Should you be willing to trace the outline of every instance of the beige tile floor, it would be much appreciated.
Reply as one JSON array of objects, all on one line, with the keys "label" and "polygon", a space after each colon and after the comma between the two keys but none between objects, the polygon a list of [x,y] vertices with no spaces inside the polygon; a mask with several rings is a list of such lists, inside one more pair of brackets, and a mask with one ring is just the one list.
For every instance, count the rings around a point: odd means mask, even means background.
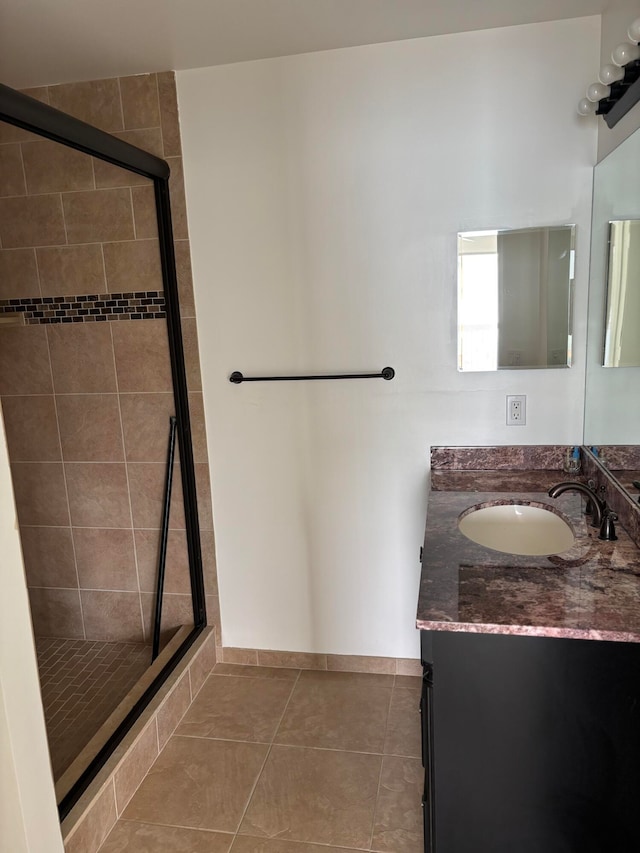
[{"label": "beige tile floor", "polygon": [[99,853],[343,853],[354,850],[388,853],[419,853],[423,850],[421,820],[422,768],[420,758],[419,679],[414,677],[241,666],[217,664],[198,696],[137,791]]}]

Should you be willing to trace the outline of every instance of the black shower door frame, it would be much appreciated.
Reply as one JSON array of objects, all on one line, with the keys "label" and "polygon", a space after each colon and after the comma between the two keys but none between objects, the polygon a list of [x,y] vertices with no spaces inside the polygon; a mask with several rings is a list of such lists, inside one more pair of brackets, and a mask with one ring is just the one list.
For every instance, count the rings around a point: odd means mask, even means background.
[{"label": "black shower door frame", "polygon": [[154,186],[162,276],[165,296],[170,358],[177,423],[176,427],[181,455],[181,472],[193,610],[194,628],[169,660],[60,803],[58,807],[61,821],[65,818],[181,659],[207,624],[195,476],[182,331],[181,327],[169,187],[170,168],[167,162],[116,137],[12,89],[0,83],[0,120],[77,150],[152,180]]}]

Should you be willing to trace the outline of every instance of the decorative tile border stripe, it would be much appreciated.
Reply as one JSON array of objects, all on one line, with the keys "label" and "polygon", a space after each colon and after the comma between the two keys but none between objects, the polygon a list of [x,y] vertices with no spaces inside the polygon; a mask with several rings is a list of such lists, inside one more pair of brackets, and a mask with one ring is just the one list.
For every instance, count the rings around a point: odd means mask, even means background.
[{"label": "decorative tile border stripe", "polygon": [[112,293],[0,300],[0,315],[21,315],[24,325],[39,324],[73,323],[99,321],[156,319],[166,318],[164,291],[138,291],[136,292]]}]

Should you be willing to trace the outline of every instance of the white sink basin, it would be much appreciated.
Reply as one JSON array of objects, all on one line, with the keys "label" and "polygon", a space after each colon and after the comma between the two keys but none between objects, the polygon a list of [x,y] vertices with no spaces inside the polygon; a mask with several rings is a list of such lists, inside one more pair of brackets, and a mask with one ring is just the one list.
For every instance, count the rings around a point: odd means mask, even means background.
[{"label": "white sink basin", "polygon": [[571,528],[562,518],[543,505],[511,503],[506,505],[480,506],[462,515],[458,522],[459,529],[469,539],[481,545],[503,552],[520,555],[553,555],[567,550],[574,544],[575,538]]}]

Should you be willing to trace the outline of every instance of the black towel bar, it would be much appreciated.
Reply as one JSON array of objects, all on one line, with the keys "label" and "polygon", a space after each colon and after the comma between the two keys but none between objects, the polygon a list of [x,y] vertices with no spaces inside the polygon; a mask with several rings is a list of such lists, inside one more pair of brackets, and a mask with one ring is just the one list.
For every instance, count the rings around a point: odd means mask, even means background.
[{"label": "black towel bar", "polygon": [[229,376],[229,381],[234,384],[240,384],[243,382],[278,381],[321,380],[352,379],[381,378],[388,380],[394,379],[395,374],[394,369],[390,367],[385,367],[380,373],[340,374],[322,375],[282,376],[258,377],[245,377],[240,371],[235,371]]}]

